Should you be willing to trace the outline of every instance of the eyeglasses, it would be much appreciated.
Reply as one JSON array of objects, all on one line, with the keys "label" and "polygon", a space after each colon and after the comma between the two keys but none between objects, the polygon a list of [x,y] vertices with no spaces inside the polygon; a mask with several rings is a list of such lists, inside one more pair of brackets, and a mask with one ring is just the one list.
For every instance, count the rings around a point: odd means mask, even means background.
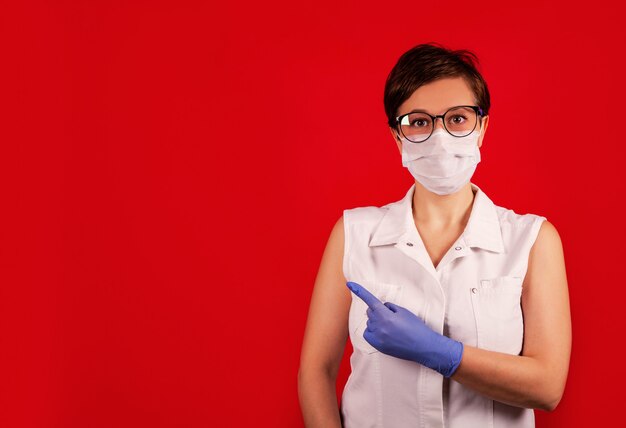
[{"label": "eyeglasses", "polygon": [[426,141],[432,134],[434,130],[434,124],[437,118],[441,118],[446,131],[455,137],[464,137],[470,134],[475,128],[478,121],[478,116],[482,117],[486,116],[480,107],[467,105],[465,106],[456,106],[449,109],[442,115],[436,115],[434,116],[422,111],[414,111],[395,118],[397,126],[402,136],[412,143],[420,143]]}]

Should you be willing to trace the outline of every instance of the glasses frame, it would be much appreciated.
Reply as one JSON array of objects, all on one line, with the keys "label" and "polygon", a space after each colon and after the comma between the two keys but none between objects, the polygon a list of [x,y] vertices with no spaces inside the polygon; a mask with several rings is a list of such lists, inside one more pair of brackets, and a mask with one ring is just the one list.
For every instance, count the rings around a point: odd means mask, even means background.
[{"label": "glasses frame", "polygon": [[[432,115],[423,111],[415,110],[404,114],[395,118],[397,131],[408,141],[416,144],[420,144],[428,140],[433,133],[436,127],[436,119],[441,118],[444,129],[452,136],[458,138],[463,138],[470,134],[475,130],[479,117],[482,119],[485,115],[483,111],[479,106],[471,105],[462,105],[449,108],[443,115]],[[463,107],[472,108],[477,114],[477,118],[473,128],[466,135],[460,136],[454,135],[446,128],[445,117],[451,110]],[[409,139],[402,131],[401,121],[404,117],[416,113],[422,113],[430,117],[433,125],[430,134],[423,140],[416,142]]]}]

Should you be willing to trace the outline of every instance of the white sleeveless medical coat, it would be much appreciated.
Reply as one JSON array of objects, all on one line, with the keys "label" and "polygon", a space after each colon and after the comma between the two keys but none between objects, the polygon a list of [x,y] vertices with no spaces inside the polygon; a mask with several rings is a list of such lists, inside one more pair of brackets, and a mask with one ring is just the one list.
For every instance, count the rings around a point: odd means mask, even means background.
[{"label": "white sleeveless medical coat", "polygon": [[[420,317],[435,331],[471,346],[516,355],[521,353],[524,328],[521,307],[522,282],[526,273],[530,250],[546,217],[530,214],[520,215],[511,210],[496,206],[476,184],[470,183],[475,196],[469,220],[464,231],[435,268],[426,250],[414,222],[412,212],[413,184],[402,200],[379,207],[369,206],[343,210],[345,237],[343,272],[346,279],[362,285],[384,302],[389,301],[405,307]],[[535,426],[533,409],[513,406],[491,399],[418,363],[383,354],[369,344],[363,336],[367,321],[367,305],[351,292],[352,299],[349,315],[349,334],[354,350],[350,358],[351,371],[341,398],[340,410],[344,428],[527,428]]]}]

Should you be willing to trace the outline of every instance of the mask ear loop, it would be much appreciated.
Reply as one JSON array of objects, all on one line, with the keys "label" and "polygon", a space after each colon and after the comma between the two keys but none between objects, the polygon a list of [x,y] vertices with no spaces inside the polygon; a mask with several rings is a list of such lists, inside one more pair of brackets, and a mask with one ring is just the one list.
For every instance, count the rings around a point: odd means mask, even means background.
[{"label": "mask ear loop", "polygon": [[479,116],[478,118],[479,130],[478,128],[479,134],[479,138],[482,134],[483,117],[484,116]]},{"label": "mask ear loop", "polygon": [[394,130],[395,138],[399,143],[402,143],[402,140],[397,130]]},{"label": "mask ear loop", "polygon": [[[479,125],[479,130],[482,135],[482,132],[484,120],[485,115],[483,115],[478,117]],[[481,113],[483,113],[482,109],[480,109]]]}]

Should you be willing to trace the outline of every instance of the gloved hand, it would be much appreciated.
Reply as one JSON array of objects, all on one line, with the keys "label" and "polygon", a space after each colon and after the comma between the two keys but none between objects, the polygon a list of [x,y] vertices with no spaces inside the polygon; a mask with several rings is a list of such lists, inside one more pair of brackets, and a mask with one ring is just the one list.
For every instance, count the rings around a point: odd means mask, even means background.
[{"label": "gloved hand", "polygon": [[453,375],[461,361],[464,348],[462,343],[440,334],[428,327],[422,319],[405,308],[390,302],[383,303],[360,284],[353,282],[347,282],[348,288],[368,305],[367,313],[368,317],[367,328],[363,335],[366,341],[381,352],[396,357],[417,362],[438,372],[447,378]]}]

